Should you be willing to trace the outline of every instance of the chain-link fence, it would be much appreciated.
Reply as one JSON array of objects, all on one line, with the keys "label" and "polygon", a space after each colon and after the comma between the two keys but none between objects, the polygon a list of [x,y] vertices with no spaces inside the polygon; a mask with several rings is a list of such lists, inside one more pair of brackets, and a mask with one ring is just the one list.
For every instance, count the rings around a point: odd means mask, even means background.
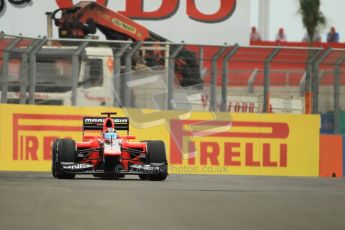
[{"label": "chain-link fence", "polygon": [[255,46],[243,47],[237,45],[229,46],[215,46],[150,42],[75,40],[54,40],[43,38],[27,38],[0,33],[1,103],[40,104],[86,106],[117,106],[122,107],[206,111],[273,113],[321,113],[328,125],[322,128],[328,130],[342,131],[341,111],[345,109],[345,77],[344,72],[345,50],[328,48],[262,47]]}]

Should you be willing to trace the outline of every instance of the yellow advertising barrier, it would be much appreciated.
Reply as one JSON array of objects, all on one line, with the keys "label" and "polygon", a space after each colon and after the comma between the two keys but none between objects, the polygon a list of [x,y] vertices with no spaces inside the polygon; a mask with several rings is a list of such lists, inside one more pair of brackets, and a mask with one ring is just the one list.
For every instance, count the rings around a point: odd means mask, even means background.
[{"label": "yellow advertising barrier", "polygon": [[95,107],[73,107],[10,105],[0,105],[0,170],[21,171],[49,171],[51,166],[51,142],[56,138],[70,137],[80,142],[82,133],[82,116],[99,116],[101,112],[110,111],[117,111],[119,116],[130,116],[130,133],[137,136],[137,140],[155,140],[160,139],[165,142],[169,161],[169,173],[176,174],[213,174],[236,175],[266,175],[289,176],[319,176],[319,137],[320,119],[318,115],[250,114],[165,111]]}]

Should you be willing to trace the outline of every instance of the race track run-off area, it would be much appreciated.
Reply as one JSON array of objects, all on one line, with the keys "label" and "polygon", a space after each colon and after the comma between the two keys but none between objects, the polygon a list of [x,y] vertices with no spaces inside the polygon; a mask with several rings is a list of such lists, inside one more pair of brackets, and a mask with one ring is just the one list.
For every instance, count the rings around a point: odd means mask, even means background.
[{"label": "race track run-off area", "polygon": [[118,180],[105,180],[94,178],[90,176],[78,176],[73,180],[61,180],[53,178],[51,173],[0,172],[0,217],[1,229],[76,229],[225,229],[314,229],[334,229],[338,230],[345,229],[345,179],[298,177],[223,176],[171,175],[164,182],[141,181],[135,176],[128,176],[124,179]]}]

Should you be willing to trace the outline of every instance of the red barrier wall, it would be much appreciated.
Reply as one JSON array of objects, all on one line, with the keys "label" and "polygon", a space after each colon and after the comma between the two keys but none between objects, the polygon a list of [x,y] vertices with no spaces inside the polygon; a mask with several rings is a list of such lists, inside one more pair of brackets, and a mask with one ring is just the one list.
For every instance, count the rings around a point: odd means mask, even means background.
[{"label": "red barrier wall", "polygon": [[320,135],[320,176],[323,177],[342,177],[343,175],[342,163],[343,159],[343,153],[342,136],[340,135]]}]

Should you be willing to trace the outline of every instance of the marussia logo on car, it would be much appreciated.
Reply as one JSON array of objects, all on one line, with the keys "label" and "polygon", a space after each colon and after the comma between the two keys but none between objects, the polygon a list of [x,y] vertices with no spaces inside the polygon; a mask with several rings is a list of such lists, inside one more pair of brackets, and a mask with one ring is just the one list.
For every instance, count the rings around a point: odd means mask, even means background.
[{"label": "marussia logo on car", "polygon": [[86,117],[85,122],[92,123],[101,123],[105,120],[102,118],[87,118]]},{"label": "marussia logo on car", "polygon": [[128,121],[128,119],[114,119],[114,122],[117,123],[127,123]]},{"label": "marussia logo on car", "polygon": [[[104,118],[85,118],[85,123],[102,123],[104,122]],[[116,118],[112,120],[116,123],[128,123],[128,119],[126,118]]]}]

